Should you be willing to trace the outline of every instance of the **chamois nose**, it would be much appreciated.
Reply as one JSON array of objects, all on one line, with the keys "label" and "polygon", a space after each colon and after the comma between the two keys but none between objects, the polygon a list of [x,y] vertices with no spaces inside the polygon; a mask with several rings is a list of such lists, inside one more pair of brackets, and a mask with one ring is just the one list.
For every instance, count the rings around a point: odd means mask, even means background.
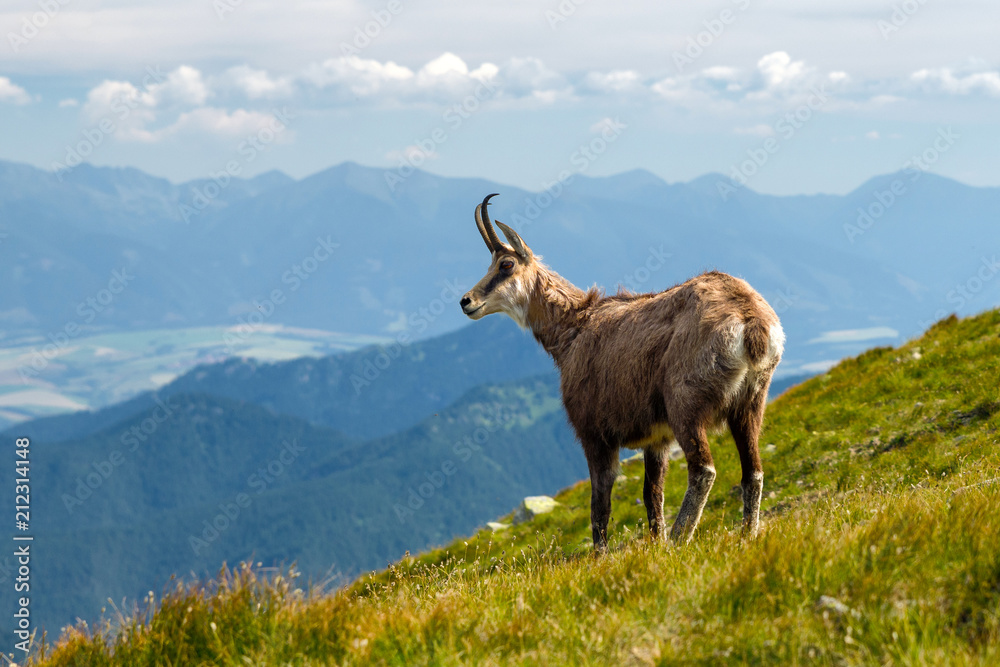
[{"label": "chamois nose", "polygon": [[471,300],[468,296],[464,296],[460,301],[460,305],[463,309],[468,306],[471,302]]}]

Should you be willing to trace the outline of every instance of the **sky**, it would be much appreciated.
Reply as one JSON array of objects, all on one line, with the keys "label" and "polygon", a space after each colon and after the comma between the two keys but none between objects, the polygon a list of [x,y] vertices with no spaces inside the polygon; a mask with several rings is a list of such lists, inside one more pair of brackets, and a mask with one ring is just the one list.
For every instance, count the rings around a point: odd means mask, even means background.
[{"label": "sky", "polygon": [[277,168],[298,179],[348,160],[384,169],[388,179],[416,167],[445,176],[480,177],[533,190],[546,188],[567,172],[600,176],[643,168],[670,182],[685,182],[714,171],[760,192],[779,194],[846,193],[874,176],[916,166],[975,186],[1000,186],[1000,39],[1000,3],[986,0],[861,0],[662,2],[575,0],[472,2],[413,0],[182,0],[154,3],[126,0],[0,0],[0,158],[56,171],[86,161],[101,166],[131,166],[176,182],[220,174],[251,176]]}]

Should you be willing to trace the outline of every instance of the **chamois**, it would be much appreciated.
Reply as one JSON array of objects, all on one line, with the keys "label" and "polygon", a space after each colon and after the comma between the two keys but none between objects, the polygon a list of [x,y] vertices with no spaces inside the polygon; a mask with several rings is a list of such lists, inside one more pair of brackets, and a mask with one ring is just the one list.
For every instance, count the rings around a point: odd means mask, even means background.
[{"label": "chamois", "polygon": [[612,488],[619,471],[619,448],[642,449],[645,468],[643,495],[651,537],[658,540],[664,534],[663,487],[669,444],[676,438],[688,463],[688,487],[670,534],[673,543],[687,543],[698,524],[716,475],[706,433],[727,424],[738,449],[742,470],[743,534],[757,536],[763,477],[758,442],[771,377],[783,351],[784,334],[775,311],[746,281],[712,270],[662,292],[638,294],[622,290],[610,297],[595,288],[581,290],[544,265],[513,229],[496,220],[509,244],[499,240],[487,210],[492,194],[476,207],[475,220],[492,258],[488,273],[459,301],[464,313],[473,320],[501,311],[532,332],[560,370],[562,401],[586,456],[592,485],[591,522],[595,550],[606,550]]}]

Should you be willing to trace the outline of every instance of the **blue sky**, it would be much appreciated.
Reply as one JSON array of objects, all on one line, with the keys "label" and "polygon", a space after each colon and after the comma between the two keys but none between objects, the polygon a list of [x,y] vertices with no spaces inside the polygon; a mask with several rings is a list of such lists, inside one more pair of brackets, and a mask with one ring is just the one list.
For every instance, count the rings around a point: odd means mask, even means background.
[{"label": "blue sky", "polygon": [[[926,169],[974,185],[999,185],[1000,103],[1000,4],[983,0],[907,0],[903,2],[721,0],[701,3],[603,2],[588,0],[509,2],[190,0],[154,4],[123,0],[4,0],[0,8],[0,158],[51,169],[83,158],[98,165],[131,166],[177,181],[207,176],[237,162],[242,176],[278,169],[298,178],[347,160],[394,170],[415,166],[448,176],[477,176],[539,191],[568,169],[600,176],[642,167],[670,181],[689,181],[708,172],[743,173],[751,189],[778,194],[850,191],[872,176],[900,170],[916,156]],[[954,139],[941,151],[942,130]]]}]

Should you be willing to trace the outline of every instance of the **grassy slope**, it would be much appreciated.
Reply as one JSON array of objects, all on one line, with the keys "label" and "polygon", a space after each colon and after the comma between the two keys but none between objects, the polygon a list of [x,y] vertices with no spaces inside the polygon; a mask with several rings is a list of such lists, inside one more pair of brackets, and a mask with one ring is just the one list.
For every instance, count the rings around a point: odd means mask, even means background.
[{"label": "grassy slope", "polygon": [[[332,595],[302,593],[287,579],[240,568],[205,588],[179,588],[158,602],[159,610],[125,624],[119,639],[77,628],[48,649],[44,664],[244,664],[243,655],[256,664],[390,663],[394,664],[514,662],[550,664],[580,663],[717,664],[723,659],[760,664],[786,663],[995,664],[1000,658],[1000,458],[996,445],[1000,414],[1000,310],[969,319],[941,321],[922,338],[897,349],[874,349],[787,393],[770,406],[762,443],[777,445],[765,454],[764,532],[753,544],[741,541],[734,529],[740,520],[739,465],[729,435],[714,436],[713,445],[719,476],[698,534],[690,545],[673,549],[641,539],[641,462],[624,466],[628,480],[615,486],[612,552],[598,559],[588,553],[589,485],[584,481],[562,492],[556,512],[497,534],[483,532],[359,581],[351,590]],[[685,488],[684,463],[674,462],[668,474],[666,505],[675,512]],[[822,595],[836,597],[848,610],[822,607]]]}]

